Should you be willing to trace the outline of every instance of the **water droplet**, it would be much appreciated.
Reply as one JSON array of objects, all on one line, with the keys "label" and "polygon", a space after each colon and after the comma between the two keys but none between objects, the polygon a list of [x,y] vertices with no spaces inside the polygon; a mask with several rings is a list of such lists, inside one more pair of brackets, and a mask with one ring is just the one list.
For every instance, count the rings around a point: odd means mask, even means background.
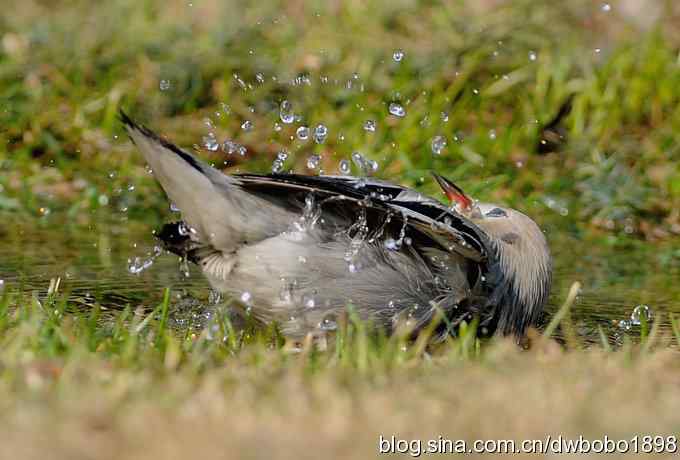
[{"label": "water droplet", "polygon": [[632,325],[631,325],[630,321],[626,320],[620,320],[618,324],[620,328],[625,330],[627,331],[631,330]]},{"label": "water droplet", "polygon": [[363,125],[363,129],[368,132],[375,132],[376,130],[376,122],[373,120],[366,120]]},{"label": "water droplet", "polygon": [[490,129],[488,135],[489,139],[494,140],[496,139],[497,135],[495,129]]},{"label": "water droplet", "polygon": [[284,161],[281,160],[277,158],[272,163],[272,173],[277,174],[282,172],[284,168]]},{"label": "water droplet", "polygon": [[248,120],[245,120],[241,125],[241,129],[245,131],[250,131],[253,129],[254,125],[252,121]]},{"label": "water droplet", "polygon": [[208,134],[202,138],[203,144],[204,147],[208,150],[213,151],[217,151],[219,148],[219,144],[213,132]]},{"label": "water droplet", "polygon": [[301,127],[297,128],[296,133],[297,138],[304,141],[308,139],[309,137],[309,128],[305,126],[299,126]]},{"label": "water droplet", "polygon": [[364,157],[360,152],[356,151],[352,153],[352,160],[354,163],[360,170],[364,170],[366,166]]},{"label": "water droplet", "polygon": [[367,172],[368,174],[372,174],[378,171],[379,167],[379,165],[377,161],[370,159],[366,160],[367,166]]},{"label": "water droplet", "polygon": [[252,296],[250,292],[246,291],[245,291],[241,294],[240,298],[241,302],[247,305],[249,305],[252,300]]},{"label": "water droplet", "polygon": [[329,314],[325,316],[319,324],[319,328],[322,330],[329,331],[333,331],[337,329],[337,323],[336,316],[333,314]]},{"label": "water droplet", "polygon": [[530,61],[536,61],[537,57],[537,53],[534,51],[532,50],[528,52],[528,57]]},{"label": "water droplet", "polygon": [[158,246],[154,246],[153,251],[149,254],[147,258],[143,260],[139,257],[135,257],[134,259],[128,259],[128,272],[132,274],[138,274],[152,266],[156,258],[158,258],[162,253],[162,248]]},{"label": "water droplet", "polygon": [[325,142],[328,132],[328,130],[326,126],[322,124],[320,124],[315,127],[314,132],[314,140],[317,144],[321,144]]},{"label": "water droplet", "polygon": [[170,204],[170,208],[171,212],[180,212],[180,210],[174,202],[171,202]]},{"label": "water droplet", "polygon": [[256,73],[255,77],[257,82],[260,84],[264,83],[265,81],[265,79],[262,73]]},{"label": "water droplet", "polygon": [[445,123],[449,121],[449,114],[447,113],[448,112],[442,111],[440,115],[441,116],[441,120]]},{"label": "water droplet", "polygon": [[280,105],[280,118],[282,122],[286,124],[290,124],[294,122],[295,117],[292,111],[292,104],[287,100],[283,100]]},{"label": "water droplet", "polygon": [[344,159],[339,162],[339,172],[344,175],[348,175],[350,172],[351,168],[349,160],[345,159]]},{"label": "water droplet", "polygon": [[306,165],[308,169],[315,170],[319,167],[321,159],[322,158],[318,155],[314,154],[312,155],[308,156]]},{"label": "water droplet", "polygon": [[403,106],[395,102],[393,102],[389,104],[389,113],[395,116],[400,117],[404,117],[406,113],[406,112]]},{"label": "water droplet", "polygon": [[597,55],[598,54],[601,52],[601,48],[595,48],[594,51]]},{"label": "water droplet", "polygon": [[603,5],[602,3],[601,9],[603,12],[607,12],[611,11],[611,5],[608,3],[604,3]]},{"label": "water droplet", "polygon": [[395,62],[401,62],[405,55],[404,51],[400,49],[393,51],[393,58]]},{"label": "water droplet", "polygon": [[652,311],[649,306],[644,304],[641,304],[636,306],[631,314],[630,321],[631,325],[635,325],[637,326],[641,325],[643,318],[648,324],[652,317]]},{"label": "water droplet", "polygon": [[302,301],[303,305],[307,308],[314,308],[316,304],[313,296],[306,294],[302,296]]},{"label": "water droplet", "polygon": [[171,84],[170,80],[165,79],[161,79],[159,83],[159,88],[161,91],[165,91],[171,88]]},{"label": "water droplet", "polygon": [[282,126],[277,122],[275,122],[274,125],[274,131],[278,132],[282,130]]},{"label": "water droplet", "polygon": [[433,138],[431,142],[431,148],[432,152],[436,155],[440,155],[444,149],[447,145],[447,141],[445,137],[440,135],[438,135]]}]

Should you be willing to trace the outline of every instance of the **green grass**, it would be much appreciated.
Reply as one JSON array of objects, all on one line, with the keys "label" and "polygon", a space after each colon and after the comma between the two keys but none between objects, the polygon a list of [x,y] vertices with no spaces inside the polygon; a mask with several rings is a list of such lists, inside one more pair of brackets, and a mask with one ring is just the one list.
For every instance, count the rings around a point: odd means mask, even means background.
[{"label": "green grass", "polygon": [[[117,215],[125,227],[156,225],[168,215],[167,202],[115,118],[120,108],[183,146],[201,145],[208,117],[218,141],[231,139],[248,147],[246,157],[197,148],[198,155],[226,171],[267,171],[280,149],[291,153],[285,167],[304,172],[307,156],[321,153],[323,170],[336,172],[338,161],[358,151],[380,163],[379,176],[436,194],[427,172],[433,169],[455,180],[473,196],[517,207],[551,228],[575,235],[572,244],[610,246],[629,257],[590,265],[618,277],[641,270],[652,257],[661,272],[675,273],[680,254],[672,241],[680,231],[680,85],[678,8],[669,2],[653,27],[639,26],[643,14],[627,16],[615,1],[607,14],[598,2],[509,1],[495,8],[477,1],[435,2],[250,2],[121,0],[104,4],[77,0],[50,2],[27,0],[0,14],[0,208],[7,229],[19,221],[54,231],[65,221],[75,233]],[[677,348],[680,344],[680,318],[670,315],[670,331],[661,330],[662,316],[640,326],[640,336],[614,347],[600,326],[600,344],[584,345],[570,316],[578,291],[562,289],[564,302],[542,335],[532,330],[524,351],[509,339],[477,340],[474,322],[443,344],[428,347],[426,335],[411,343],[402,335],[381,337],[350,317],[332,339],[327,353],[305,347],[299,354],[287,353],[275,329],[237,328],[225,308],[217,308],[207,327],[172,328],[169,289],[159,304],[146,309],[132,303],[123,311],[83,310],[53,283],[46,298],[15,286],[0,287],[0,458],[185,458],[189,456],[261,458],[371,458],[380,434],[412,438],[540,438],[550,435],[627,438],[637,434],[666,435],[680,431]],[[290,139],[299,125],[326,124],[330,133],[324,145]],[[275,132],[281,101],[290,100],[302,120]],[[678,297],[657,272],[652,285],[672,303]],[[432,155],[431,140],[441,134],[449,140],[441,155]],[[396,100],[406,108],[403,119],[388,115],[387,105]],[[53,239],[40,246],[47,253],[61,254]],[[363,130],[366,119],[377,122],[375,133]],[[400,63],[391,58],[398,48],[406,54]],[[254,123],[252,132],[239,128],[246,119]],[[21,240],[0,232],[7,245]],[[590,252],[580,246],[573,253],[586,258]],[[160,80],[170,81],[169,89],[160,91]],[[548,338],[559,331],[563,344]],[[112,262],[102,249],[98,257]]]},{"label": "green grass", "polygon": [[[305,347],[300,353],[285,352],[276,331],[234,330],[222,309],[203,330],[173,330],[168,328],[169,291],[152,311],[126,309],[102,319],[100,309],[75,313],[54,286],[46,298],[39,299],[21,292],[4,292],[0,306],[0,414],[4,422],[0,452],[26,458],[88,458],[96,452],[98,458],[155,458],[166,454],[173,458],[199,453],[210,456],[226,454],[246,458],[311,458],[321,452],[328,458],[365,458],[375,454],[379,435],[428,440],[440,436],[453,439],[543,439],[546,434],[595,439],[603,435],[626,440],[637,434],[673,435],[679,425],[677,384],[678,367],[677,352],[668,348],[680,344],[676,319],[673,323],[676,337],[660,337],[654,327],[635,344],[629,340],[616,351],[596,346],[586,349],[579,343],[558,344],[546,336],[530,334],[530,346],[524,352],[511,340],[478,341],[473,324],[463,328],[459,336],[435,347],[426,347],[423,341],[408,342],[403,334],[388,338],[372,334],[366,326],[353,320],[341,325],[327,353]],[[579,288],[575,284],[559,315],[565,318]]]},{"label": "green grass", "polygon": [[[86,2],[59,2],[59,8],[24,2],[16,15],[1,17],[5,32],[0,62],[0,167],[0,207],[37,215],[66,208],[73,215],[85,215],[94,207],[113,206],[137,216],[142,209],[158,208],[162,202],[115,117],[119,106],[182,145],[197,145],[208,131],[202,120],[211,117],[218,140],[232,139],[249,147],[246,159],[202,152],[227,170],[268,170],[276,152],[285,148],[292,154],[286,166],[304,171],[306,157],[314,151],[324,155],[324,169],[335,172],[338,160],[357,150],[380,162],[380,175],[435,193],[434,185],[421,180],[431,168],[451,176],[478,198],[500,200],[536,213],[554,213],[565,222],[651,238],[666,238],[677,232],[680,197],[678,154],[680,69],[677,65],[678,40],[673,33],[672,5],[658,26],[641,31],[615,8],[606,14],[597,4],[576,0],[565,4],[518,0],[497,8],[471,8],[463,2],[429,4],[374,2],[369,5],[307,3],[300,9],[282,1],[242,7],[212,0],[196,3],[119,0],[104,7]],[[330,135],[325,145],[289,141],[299,123],[274,132],[280,102],[287,98],[306,125],[326,124]],[[448,137],[448,145],[440,156],[432,156],[430,141],[437,134]],[[400,120],[387,114],[388,102],[403,103],[408,115]],[[554,141],[552,154],[538,154],[543,139]],[[361,128],[368,118],[377,121],[377,131],[369,134]],[[397,64],[391,57],[396,48],[404,50],[405,58]],[[250,133],[239,129],[245,119],[255,123]],[[289,84],[299,76],[308,76],[310,84]],[[159,90],[160,80],[170,81],[169,90]]]}]

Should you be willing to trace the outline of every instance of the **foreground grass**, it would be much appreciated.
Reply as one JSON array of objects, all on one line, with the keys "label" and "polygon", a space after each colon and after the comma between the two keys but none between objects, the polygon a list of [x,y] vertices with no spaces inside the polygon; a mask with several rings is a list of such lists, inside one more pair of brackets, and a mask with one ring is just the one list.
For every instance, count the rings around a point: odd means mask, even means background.
[{"label": "foreground grass", "polygon": [[[653,327],[639,345],[628,343],[615,352],[606,346],[586,349],[574,342],[565,347],[533,333],[530,349],[523,351],[512,341],[497,340],[481,344],[474,336],[473,326],[462,331],[459,337],[435,348],[424,348],[424,343],[373,337],[357,322],[339,330],[334,349],[324,354],[308,349],[295,355],[281,351],[279,338],[273,332],[233,331],[226,315],[217,315],[205,329],[189,331],[168,330],[168,296],[151,312],[120,312],[103,323],[98,308],[87,314],[67,314],[69,306],[58,293],[34,300],[6,292],[0,305],[0,416],[4,424],[0,437],[0,453],[3,458],[185,458],[189,455],[252,458],[369,458],[375,454],[379,435],[409,439],[508,439],[543,438],[547,435],[626,438],[641,434],[676,435],[680,426],[680,360],[668,345],[680,339],[680,323],[674,321],[676,337],[659,337]],[[568,301],[549,330],[568,314]]]}]

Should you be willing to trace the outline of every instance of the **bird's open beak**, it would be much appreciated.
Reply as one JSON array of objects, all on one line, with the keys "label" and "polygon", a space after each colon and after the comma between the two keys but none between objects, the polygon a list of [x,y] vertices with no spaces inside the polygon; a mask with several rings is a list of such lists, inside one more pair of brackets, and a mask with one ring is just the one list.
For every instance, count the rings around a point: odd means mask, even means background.
[{"label": "bird's open beak", "polygon": [[437,173],[432,172],[432,174],[442,189],[442,190],[452,203],[457,204],[462,211],[469,211],[473,203],[472,199],[465,194],[461,188],[460,188],[452,182]]}]

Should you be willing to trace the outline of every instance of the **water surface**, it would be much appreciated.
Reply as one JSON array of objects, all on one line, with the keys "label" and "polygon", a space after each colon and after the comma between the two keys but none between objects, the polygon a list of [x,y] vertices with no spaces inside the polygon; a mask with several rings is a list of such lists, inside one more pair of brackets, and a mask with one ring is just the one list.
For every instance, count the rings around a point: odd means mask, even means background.
[{"label": "water surface", "polygon": [[[100,212],[89,224],[76,223],[66,216],[56,213],[33,219],[4,214],[0,220],[0,276],[2,289],[12,289],[40,297],[46,294],[51,278],[61,278],[60,291],[67,293],[74,308],[86,311],[97,303],[106,311],[115,312],[130,306],[152,308],[161,300],[164,288],[172,289],[171,320],[176,327],[205,319],[213,307],[209,286],[194,266],[185,274],[176,255],[164,254],[154,259],[152,265],[138,273],[131,273],[129,262],[139,256],[139,263],[148,260],[157,244],[152,232],[161,222],[146,223],[130,219],[117,213]],[[547,311],[552,312],[561,304],[570,285],[576,280],[584,285],[571,314],[578,334],[597,341],[598,325],[602,327],[613,342],[621,342],[626,334],[635,337],[640,329],[630,324],[631,315],[637,305],[647,305],[655,318],[661,318],[661,331],[670,331],[669,314],[680,315],[680,246],[676,243],[648,243],[633,238],[583,232],[577,229],[565,229],[557,216],[547,216],[542,224],[548,236],[555,259],[554,285]]]}]

